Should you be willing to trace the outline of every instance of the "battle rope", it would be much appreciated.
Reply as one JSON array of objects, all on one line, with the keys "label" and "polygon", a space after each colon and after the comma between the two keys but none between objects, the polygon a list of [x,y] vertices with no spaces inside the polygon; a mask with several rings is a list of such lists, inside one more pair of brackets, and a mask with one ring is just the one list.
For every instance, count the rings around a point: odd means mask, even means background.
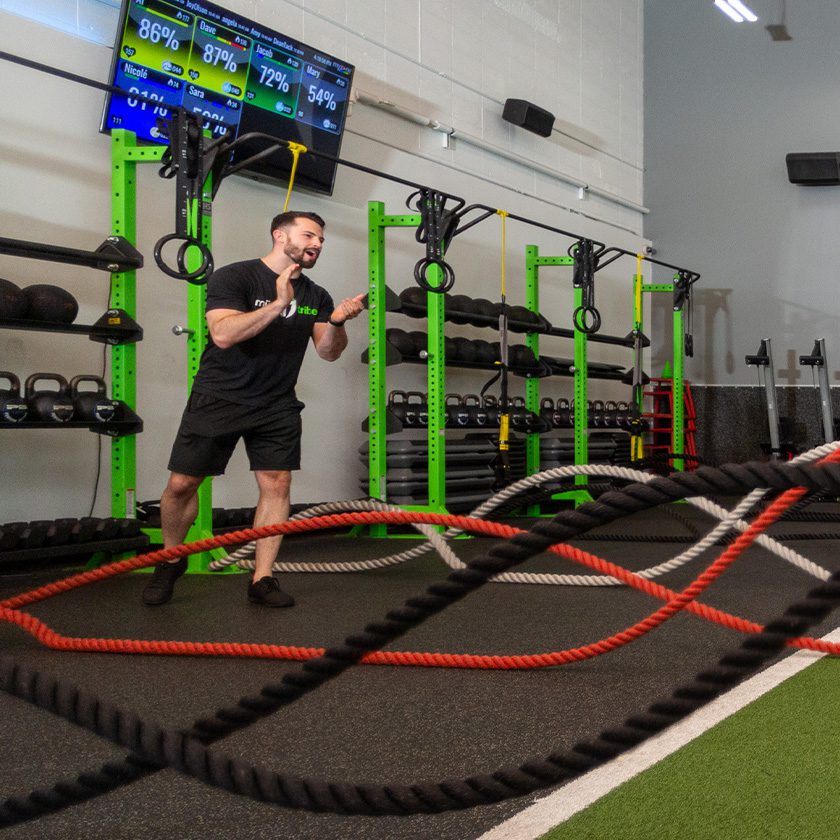
[{"label": "battle rope", "polygon": [[[0,619],[19,626],[47,647],[55,650],[131,654],[190,655],[257,657],[296,660],[310,659],[325,653],[323,648],[263,644],[165,641],[65,637],[55,632],[43,622],[14,608],[36,602],[83,585],[93,583],[127,570],[118,562],[0,602]],[[660,623],[657,612],[631,626],[597,642],[570,649],[530,655],[483,655],[397,651],[378,651],[362,657],[360,663],[378,665],[439,667],[477,669],[529,669],[551,667],[582,661],[608,652],[631,641]],[[584,551],[567,545],[550,546],[548,551],[602,572],[644,593],[666,601],[678,597],[674,591],[650,582],[639,575]],[[352,524],[404,523],[424,518],[441,525],[456,517],[396,510],[393,515],[384,514],[372,521],[370,517],[336,516],[319,517],[305,525],[306,530]],[[742,632],[759,632],[760,625],[692,600],[685,608],[702,618]],[[459,517],[459,528],[505,539],[525,531],[511,526]],[[792,640],[790,645],[840,655],[840,644],[825,643],[811,638]],[[132,568],[152,565],[162,552],[153,552],[130,560]],[[301,523],[289,523],[268,527],[272,533],[264,536],[303,530]],[[249,532],[237,532],[237,538]],[[459,560],[458,568],[466,568]]]},{"label": "battle rope", "polygon": [[[469,517],[482,519],[536,486],[580,475],[603,476],[645,483],[652,481],[655,476],[635,470],[604,465],[582,465],[552,469],[521,480],[505,488],[472,511]],[[766,491],[755,490],[740,503],[732,513],[706,498],[691,498],[688,502],[721,521],[719,525],[693,547],[668,561],[636,573],[650,579],[681,567],[718,542],[733,528],[744,532],[749,525],[741,519],[762,497]],[[348,563],[292,563],[285,561],[275,561],[274,570],[282,572],[355,572],[391,566],[417,558],[430,550],[430,545],[420,545],[398,554],[378,559]],[[620,581],[610,577],[587,575],[566,575],[522,573],[507,573],[493,578],[494,582],[529,584],[604,586],[620,585]],[[762,535],[757,539],[761,545],[812,576],[825,581],[830,573],[807,558],[768,536]],[[350,510],[392,510],[399,509],[382,502],[365,502],[354,500],[323,504],[296,514],[291,520]],[[216,572],[234,563],[252,571],[254,543],[249,543],[226,557],[211,561],[209,568]],[[840,447],[839,442],[822,445],[797,457],[791,463],[797,465],[821,459]],[[444,536],[450,540],[462,533],[457,529],[449,529]],[[451,568],[458,567],[440,554]]]},{"label": "battle rope", "polygon": [[[291,703],[351,667],[367,653],[378,650],[483,585],[492,576],[522,562],[554,544],[625,515],[694,494],[734,493],[758,487],[786,490],[721,557],[735,559],[784,509],[810,489],[836,492],[840,485],[840,469],[834,464],[800,468],[785,464],[749,464],[677,474],[607,495],[574,511],[562,511],[550,522],[540,521],[529,531],[492,548],[465,569],[452,572],[444,583],[430,586],[423,596],[412,598],[360,633],[347,638],[344,644],[305,664],[276,684],[265,686],[258,697],[241,698],[235,709],[221,710],[214,718],[198,721],[188,734],[161,729],[61,683],[5,660],[0,668],[0,687],[49,709],[140,754],[122,765],[105,765],[103,789],[112,790],[124,781],[152,771],[151,764],[170,766],[218,787],[275,804],[348,814],[401,814],[443,811],[499,801],[563,782],[607,761],[691,713],[748,676],[781,651],[786,643],[826,617],[840,599],[840,577],[835,575],[725,657],[712,669],[698,674],[692,684],[678,689],[668,698],[589,741],[514,768],[502,768],[491,774],[437,784],[376,786],[300,779],[251,766],[204,746]],[[97,795],[98,778],[88,773],[71,793],[86,798]],[[59,788],[36,796],[32,807],[41,810],[66,797]],[[19,821],[28,801],[5,802],[0,817]]]}]

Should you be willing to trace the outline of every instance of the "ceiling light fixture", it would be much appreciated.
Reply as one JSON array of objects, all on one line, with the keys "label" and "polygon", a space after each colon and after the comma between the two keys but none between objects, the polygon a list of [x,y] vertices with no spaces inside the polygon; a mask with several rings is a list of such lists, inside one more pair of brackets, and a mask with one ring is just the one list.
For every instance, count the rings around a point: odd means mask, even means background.
[{"label": "ceiling light fixture", "polygon": [[731,19],[738,23],[746,21],[753,22],[758,20],[757,16],[740,0],[714,0],[714,5]]},{"label": "ceiling light fixture", "polygon": [[759,18],[740,0],[727,0],[728,4],[739,14],[749,22],[756,22]]},{"label": "ceiling light fixture", "polygon": [[735,22],[739,23],[744,21],[744,18],[739,14],[724,0],[714,0],[714,5]]}]

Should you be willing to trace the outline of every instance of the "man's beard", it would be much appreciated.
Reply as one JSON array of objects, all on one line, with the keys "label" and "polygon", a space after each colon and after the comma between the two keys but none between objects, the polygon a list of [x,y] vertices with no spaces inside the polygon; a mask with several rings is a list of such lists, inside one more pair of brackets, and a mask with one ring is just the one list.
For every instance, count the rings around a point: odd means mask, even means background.
[{"label": "man's beard", "polygon": [[298,248],[290,244],[284,248],[284,254],[295,263],[299,265],[303,268],[310,268],[315,265],[319,254],[317,253],[313,256],[306,253],[306,249]]}]

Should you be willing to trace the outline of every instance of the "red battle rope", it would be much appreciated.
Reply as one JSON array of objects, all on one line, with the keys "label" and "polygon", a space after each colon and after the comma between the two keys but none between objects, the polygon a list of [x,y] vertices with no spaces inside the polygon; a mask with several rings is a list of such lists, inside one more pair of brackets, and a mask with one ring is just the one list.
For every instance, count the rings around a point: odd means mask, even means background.
[{"label": "red battle rope", "polygon": [[[112,576],[223,545],[236,544],[269,536],[351,525],[423,523],[448,526],[505,539],[523,531],[518,528],[468,517],[405,511],[338,514],[238,531],[117,562],[52,583],[0,602],[0,619],[18,625],[50,649],[92,652],[255,657],[305,661],[323,654],[324,648],[243,643],[163,641],[65,637],[18,608]],[[602,573],[612,575],[637,590],[666,601],[663,606],[634,625],[597,642],[575,648],[540,654],[507,656],[395,651],[375,651],[360,660],[366,664],[485,669],[533,669],[576,662],[607,653],[640,637],[684,609],[703,618],[745,633],[761,632],[760,625],[696,602],[696,598],[742,554],[745,549],[805,491],[799,487],[783,494],[694,581],[679,594],[598,557],[562,543],[548,550]],[[840,653],[840,646],[804,636],[790,641],[788,645],[834,654]]]}]

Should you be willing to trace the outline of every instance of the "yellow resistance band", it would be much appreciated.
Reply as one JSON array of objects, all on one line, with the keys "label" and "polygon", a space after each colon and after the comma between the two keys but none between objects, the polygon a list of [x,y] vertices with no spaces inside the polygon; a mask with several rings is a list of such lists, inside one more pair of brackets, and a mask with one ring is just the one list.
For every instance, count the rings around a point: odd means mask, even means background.
[{"label": "yellow resistance band", "polygon": [[300,154],[308,151],[306,146],[293,142],[289,141],[288,146],[289,150],[292,154],[293,158],[286,197],[283,207],[283,212],[287,211],[292,191]]},{"label": "yellow resistance band", "polygon": [[501,217],[501,291],[502,299],[505,300],[506,288],[506,219],[509,213],[497,208],[496,213]]},{"label": "yellow resistance band", "polygon": [[[642,311],[642,263],[645,256],[641,253],[637,253],[637,269],[635,283],[635,307],[634,318],[636,322],[637,329],[641,329]],[[641,435],[631,435],[631,460],[636,461],[640,460],[644,457],[643,438]]]}]

